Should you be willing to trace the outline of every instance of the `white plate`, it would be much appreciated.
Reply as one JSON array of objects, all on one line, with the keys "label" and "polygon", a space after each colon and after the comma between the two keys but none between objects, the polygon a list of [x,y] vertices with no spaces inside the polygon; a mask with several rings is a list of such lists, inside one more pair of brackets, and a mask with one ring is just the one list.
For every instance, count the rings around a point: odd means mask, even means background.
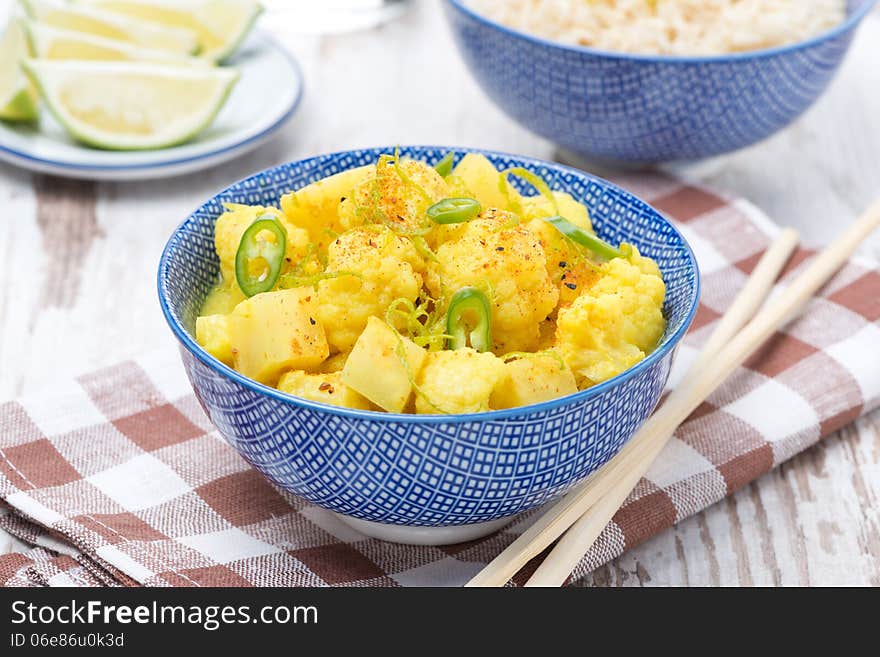
[{"label": "white plate", "polygon": [[44,107],[38,127],[22,126],[0,123],[0,159],[22,168],[71,178],[101,180],[140,180],[174,176],[207,168],[232,159],[256,148],[283,125],[296,111],[303,92],[302,74],[294,58],[275,41],[264,33],[256,31],[228,64],[241,68],[241,78],[229,99],[213,124],[195,140],[181,146],[155,151],[131,152],[113,152],[93,149],[74,142]]}]

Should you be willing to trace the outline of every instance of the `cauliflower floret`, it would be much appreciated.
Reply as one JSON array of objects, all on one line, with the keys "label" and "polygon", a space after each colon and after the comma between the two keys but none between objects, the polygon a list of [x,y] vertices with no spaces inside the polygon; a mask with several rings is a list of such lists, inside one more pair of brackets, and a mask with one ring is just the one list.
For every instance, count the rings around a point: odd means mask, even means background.
[{"label": "cauliflower floret", "polygon": [[546,255],[547,271],[559,293],[558,306],[563,307],[569,305],[586,289],[596,281],[599,275],[598,266],[591,261],[579,246],[570,241],[553,226],[542,219],[533,219],[525,225],[540,242]]},{"label": "cauliflower floret", "polygon": [[461,350],[429,352],[417,377],[416,412],[420,414],[455,414],[480,412],[490,410],[490,398],[495,388],[502,384],[508,374],[503,361],[491,353],[479,353],[472,349],[466,348]]},{"label": "cauliflower floret", "polygon": [[490,210],[460,228],[457,237],[444,243],[437,249],[436,260],[429,263],[426,285],[435,298],[448,301],[460,288],[474,286],[486,292],[492,306],[493,352],[500,354],[516,351],[527,351],[535,348],[539,339],[539,326],[555,308],[559,294],[547,272],[545,255],[540,243],[525,226],[513,225],[515,218],[510,212]]},{"label": "cauliflower floret", "polygon": [[311,240],[321,252],[326,251],[327,245],[343,230],[339,222],[338,213],[340,204],[353,193],[354,188],[374,171],[374,166],[364,166],[354,169],[350,169],[317,181],[298,190],[282,196],[280,203],[282,211],[289,222],[308,231]]},{"label": "cauliflower floret", "polygon": [[342,407],[366,410],[370,410],[372,407],[369,401],[343,383],[340,372],[330,373],[312,374],[298,370],[285,373],[279,381],[278,390],[305,399]]},{"label": "cauliflower floret", "polygon": [[[662,275],[656,261],[650,258],[641,255],[641,254],[635,246],[629,245],[632,250],[632,254],[629,259],[630,263],[638,267],[643,274],[651,276],[655,276],[662,279]],[[623,246],[628,246],[625,242]]]},{"label": "cauliflower floret", "polygon": [[581,388],[600,383],[620,373],[639,362],[656,347],[665,329],[665,320],[662,314],[662,306],[665,296],[665,285],[655,264],[634,250],[631,261],[618,258],[602,264],[600,277],[567,307],[559,309],[556,337],[557,348],[573,372]]},{"label": "cauliflower floret", "polygon": [[399,167],[403,174],[388,159],[380,159],[373,174],[369,176],[355,188],[353,197],[345,199],[339,206],[339,221],[345,230],[368,224],[380,223],[397,227],[402,232],[415,232],[424,228],[427,222],[426,212],[429,207],[449,195],[449,189],[444,179],[431,167],[422,162],[405,159],[399,160]]},{"label": "cauliflower floret", "polygon": [[350,351],[372,316],[383,318],[389,305],[399,297],[414,301],[419,297],[423,282],[424,262],[410,240],[397,235],[387,227],[369,226],[351,230],[341,235],[329,246],[327,272],[341,275],[321,281],[318,286],[319,319],[326,328],[327,339],[333,353]]},{"label": "cauliflower floret", "polygon": [[227,211],[218,218],[215,228],[215,248],[219,258],[224,283],[229,286],[235,284],[235,260],[243,233],[257,219],[266,214],[276,218],[286,231],[286,247],[285,262],[282,273],[301,262],[309,252],[310,239],[307,231],[290,223],[282,212],[276,208],[227,204]]}]

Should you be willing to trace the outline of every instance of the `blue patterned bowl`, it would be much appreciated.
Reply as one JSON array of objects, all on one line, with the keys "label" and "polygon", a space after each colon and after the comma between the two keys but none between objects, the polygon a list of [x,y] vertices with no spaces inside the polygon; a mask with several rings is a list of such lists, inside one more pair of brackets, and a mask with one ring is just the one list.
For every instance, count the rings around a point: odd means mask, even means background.
[{"label": "blue patterned bowl", "polygon": [[[607,182],[571,168],[527,158],[488,152],[484,154],[499,168],[525,167],[542,175],[553,188],[568,192],[588,205],[598,234],[613,242],[628,241],[658,262],[668,287],[665,309],[669,327],[658,349],[643,362],[606,383],[570,396],[523,408],[459,416],[409,416],[346,409],[298,399],[248,379],[211,357],[194,340],[194,324],[200,305],[219,278],[219,263],[213,247],[213,228],[225,202],[276,206],[282,194],[341,171],[371,163],[390,148],[351,151],[319,156],[267,170],[225,189],[196,210],[172,235],[161,258],[158,276],[159,297],[165,316],[180,343],[185,367],[202,406],[225,438],[248,461],[278,486],[339,514],[371,534],[407,542],[445,543],[473,538],[494,528],[498,521],[548,501],[594,471],[616,453],[653,410],[667,379],[674,351],[695,314],[699,293],[699,275],[693,255],[685,240],[669,222],[647,204]],[[403,155],[435,163],[452,148],[411,147],[402,149]],[[418,533],[400,533],[400,528],[448,528]],[[465,526],[464,533],[447,529],[451,527]]]},{"label": "blue patterned bowl", "polygon": [[802,43],[757,52],[708,57],[675,57],[620,54],[561,44],[515,31],[481,16],[469,8],[466,0],[445,0],[446,13],[464,60],[488,96],[505,112],[528,129],[593,162],[627,166],[703,158],[739,149],[764,139],[789,124],[814,103],[832,79],[848,49],[857,26],[877,0],[848,0],[848,19],[835,29]]}]

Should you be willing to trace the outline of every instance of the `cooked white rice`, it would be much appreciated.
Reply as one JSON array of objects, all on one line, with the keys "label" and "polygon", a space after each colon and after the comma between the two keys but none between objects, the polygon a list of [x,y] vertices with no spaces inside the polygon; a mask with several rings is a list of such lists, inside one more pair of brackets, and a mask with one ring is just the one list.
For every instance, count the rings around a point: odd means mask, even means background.
[{"label": "cooked white rice", "polygon": [[560,42],[619,52],[671,55],[712,55],[764,49],[802,41],[819,34],[842,22],[846,16],[846,0],[468,0],[472,7],[489,18],[515,29]]}]

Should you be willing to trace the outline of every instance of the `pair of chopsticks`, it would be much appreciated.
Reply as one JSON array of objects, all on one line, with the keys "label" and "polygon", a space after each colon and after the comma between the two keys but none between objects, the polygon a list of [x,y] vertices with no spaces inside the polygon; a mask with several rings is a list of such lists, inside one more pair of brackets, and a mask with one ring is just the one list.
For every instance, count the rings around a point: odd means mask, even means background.
[{"label": "pair of chopsticks", "polygon": [[525,586],[561,586],[623,504],[682,422],[779,329],[789,322],[838,271],[870,233],[880,226],[880,204],[879,200],[835,241],[813,259],[809,266],[769,303],[765,304],[777,279],[799,243],[798,233],[790,229],[783,230],[765,254],[682,382],[617,455],[600,470],[566,494],[466,585],[473,587],[502,586],[533,558],[559,539],[555,547],[528,581]]}]

